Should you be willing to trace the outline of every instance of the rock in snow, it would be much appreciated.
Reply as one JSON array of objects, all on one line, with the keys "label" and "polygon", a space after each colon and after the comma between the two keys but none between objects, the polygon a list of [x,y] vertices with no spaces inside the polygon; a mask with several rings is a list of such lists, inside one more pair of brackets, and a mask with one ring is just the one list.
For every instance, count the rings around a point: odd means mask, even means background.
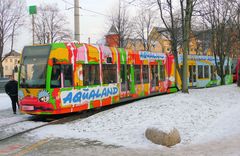
[{"label": "rock in snow", "polygon": [[174,128],[169,132],[164,131],[154,127],[150,127],[152,128],[147,128],[146,132],[145,133],[146,138],[153,142],[153,143],[158,144],[169,147],[173,146],[181,142],[181,139],[179,131],[175,128]]}]

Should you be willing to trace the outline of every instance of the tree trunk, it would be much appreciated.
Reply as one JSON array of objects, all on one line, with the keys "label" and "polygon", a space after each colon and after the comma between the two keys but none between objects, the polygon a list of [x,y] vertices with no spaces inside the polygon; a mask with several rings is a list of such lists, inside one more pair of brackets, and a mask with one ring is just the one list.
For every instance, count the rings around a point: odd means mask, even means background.
[{"label": "tree trunk", "polygon": [[184,28],[183,39],[183,75],[182,92],[184,93],[188,93],[188,71],[187,73],[188,66],[187,62],[188,58],[189,46],[189,42],[191,27],[191,23],[192,9],[193,1],[191,0],[186,0],[186,7],[184,21],[184,25],[183,30]]},{"label": "tree trunk", "polygon": [[0,46],[0,52],[1,56],[0,54],[1,58],[0,63],[0,77],[3,77],[3,64],[2,66],[3,59],[4,61],[2,54],[3,56],[3,49],[4,43],[1,43]]},{"label": "tree trunk", "polygon": [[0,77],[3,77],[3,69],[2,62],[0,62]]}]

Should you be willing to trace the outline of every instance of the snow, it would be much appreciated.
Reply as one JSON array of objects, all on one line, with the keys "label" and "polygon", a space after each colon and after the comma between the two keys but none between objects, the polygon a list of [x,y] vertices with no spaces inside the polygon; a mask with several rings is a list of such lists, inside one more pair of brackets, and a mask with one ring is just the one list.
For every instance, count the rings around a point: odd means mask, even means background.
[{"label": "snow", "polygon": [[0,111],[3,110],[13,107],[11,105],[11,100],[8,95],[4,93],[0,93]]},{"label": "snow", "polygon": [[[145,130],[150,127],[157,127],[162,130],[168,131],[174,127],[179,130],[182,140],[179,146],[194,144],[199,144],[213,140],[218,140],[236,134],[240,134],[240,88],[235,85],[230,85],[226,86],[203,89],[190,89],[190,94],[184,94],[180,92],[172,94],[158,96],[141,100],[117,107],[98,113],[87,118],[78,120],[67,124],[47,126],[33,131],[26,136],[32,139],[56,138],[69,138],[82,139],[97,140],[106,144],[110,144],[124,146],[130,148],[161,148],[161,146],[154,144],[145,138]],[[0,94],[0,97],[6,99],[0,102],[0,106],[3,103],[9,103],[7,106],[11,107],[9,100],[6,95]]]},{"label": "snow", "polygon": [[111,144],[134,148],[145,148],[160,147],[159,145],[155,145],[146,139],[144,135],[145,131],[148,127],[157,126],[161,129],[167,130],[176,127],[180,132],[182,141],[180,145],[195,143],[202,143],[202,140],[208,140],[220,139],[229,135],[237,133],[240,134],[240,107],[240,88],[233,85],[204,89],[191,89],[189,94],[184,94],[180,92],[173,94],[159,96],[137,101],[129,104],[118,107],[96,114],[84,119],[80,119],[74,122],[62,125],[55,125],[42,128],[31,133],[29,136],[36,138],[54,137],[86,139],[102,141],[107,144]]}]

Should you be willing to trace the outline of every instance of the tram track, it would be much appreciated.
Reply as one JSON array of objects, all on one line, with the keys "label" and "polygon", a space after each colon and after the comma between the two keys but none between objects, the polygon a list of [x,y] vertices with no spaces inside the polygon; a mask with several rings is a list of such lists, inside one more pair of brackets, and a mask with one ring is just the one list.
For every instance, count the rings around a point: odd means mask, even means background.
[{"label": "tram track", "polygon": [[[79,112],[74,114],[64,115],[64,117],[59,116],[49,116],[43,117],[45,116],[36,117],[35,119],[25,120],[4,125],[1,127],[0,128],[0,142],[9,140],[10,139],[15,137],[20,136],[31,131],[47,126],[52,125],[59,124],[63,124],[77,120],[80,120],[88,117],[99,112],[100,111],[94,110],[87,110],[89,111],[85,111]],[[29,125],[31,125],[31,127],[24,126],[24,124]],[[14,128],[17,127],[19,128]]]}]

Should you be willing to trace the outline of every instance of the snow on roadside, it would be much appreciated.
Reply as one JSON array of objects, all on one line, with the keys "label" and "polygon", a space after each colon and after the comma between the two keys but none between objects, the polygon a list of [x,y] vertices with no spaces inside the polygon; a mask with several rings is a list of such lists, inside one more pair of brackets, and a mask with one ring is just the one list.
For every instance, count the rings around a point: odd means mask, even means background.
[{"label": "snow on roadside", "polygon": [[[190,90],[190,94],[184,94],[179,92],[174,94],[159,96],[138,101],[106,111],[94,115],[85,119],[63,125],[47,126],[28,135],[39,138],[50,137],[77,138],[81,138],[93,140],[98,140],[108,144],[113,144],[136,148],[137,147],[159,147],[153,144],[145,138],[144,134],[146,129],[150,126],[155,125],[162,125],[164,130],[167,127],[176,127],[180,132],[182,140],[181,144],[190,144],[192,141],[199,142],[195,139],[202,140],[200,136],[205,137],[205,134],[212,135],[215,133],[220,134],[214,137],[218,139],[224,135],[228,135],[232,129],[236,132],[240,134],[240,127],[239,120],[233,120],[236,118],[240,119],[240,116],[236,108],[239,108],[240,102],[240,89],[233,85],[225,86],[205,89],[194,89]],[[222,131],[217,131],[225,126],[222,121],[231,123]],[[235,122],[239,122],[237,124],[230,124]],[[212,125],[214,130],[210,130]],[[226,119],[226,117],[230,116],[232,117]],[[216,125],[219,128],[215,128]]]},{"label": "snow on roadside", "polygon": [[11,100],[8,95],[4,93],[0,93],[0,110],[4,110],[12,107],[11,102]]}]

